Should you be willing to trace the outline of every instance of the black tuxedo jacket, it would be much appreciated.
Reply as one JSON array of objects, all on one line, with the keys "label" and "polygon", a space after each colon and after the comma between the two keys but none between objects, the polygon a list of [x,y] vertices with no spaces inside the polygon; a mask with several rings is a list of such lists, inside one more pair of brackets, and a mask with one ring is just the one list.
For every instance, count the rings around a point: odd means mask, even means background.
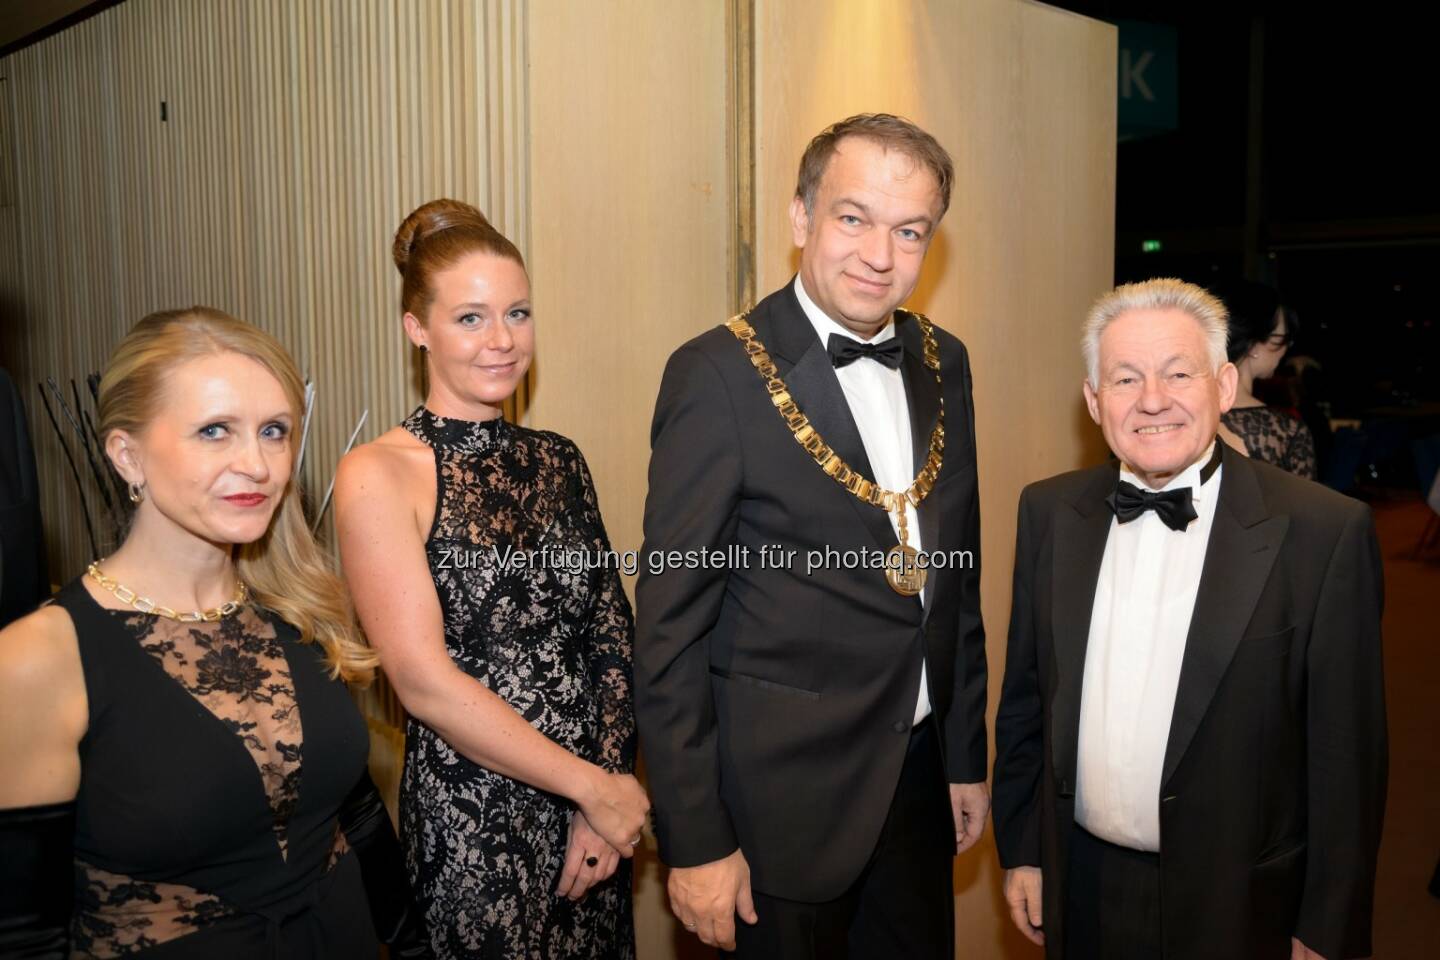
[{"label": "black tuxedo jacket", "polygon": [[[1163,924],[1166,958],[1289,958],[1292,934],[1328,960],[1368,955],[1376,858],[1384,805],[1387,757],[1380,635],[1382,571],[1368,506],[1226,448],[1216,510],[1182,665],[1159,794]],[[1002,866],[1042,866],[1047,956],[1062,958],[1068,838],[1073,825],[1081,691],[1094,592],[1113,516],[1104,500],[1118,481],[1114,463],[1033,483],[1021,495],[1007,664],[997,719],[993,811]]]},{"label": "black tuxedo jacket", "polygon": [[[924,658],[949,781],[983,782],[986,762],[984,637],[980,614],[978,504],[970,372],[964,344],[937,327],[946,428],[943,466],[936,485],[917,510],[925,551],[973,551],[969,569],[930,569],[925,601],[893,592],[880,569],[845,569],[833,562],[806,574],[807,551],[886,551],[898,542],[885,511],[863,503],[822,472],[779,416],[740,342],[723,325],[696,338],[674,352],[663,375],[653,426],[643,565],[637,587],[636,710],[662,859],[673,866],[696,866],[744,849],[755,889],[783,898],[817,902],[839,896],[858,876],[871,853],[889,808],[906,750]],[[801,410],[847,464],[873,480],[862,441],[826,351],[789,285],[760,302],[749,318]],[[933,372],[923,365],[922,335],[913,316],[896,311],[916,470],[923,464],[942,400]],[[658,552],[720,549],[749,547],[750,566],[649,569]],[[796,552],[788,567],[761,569],[759,550],[765,544]]]}]

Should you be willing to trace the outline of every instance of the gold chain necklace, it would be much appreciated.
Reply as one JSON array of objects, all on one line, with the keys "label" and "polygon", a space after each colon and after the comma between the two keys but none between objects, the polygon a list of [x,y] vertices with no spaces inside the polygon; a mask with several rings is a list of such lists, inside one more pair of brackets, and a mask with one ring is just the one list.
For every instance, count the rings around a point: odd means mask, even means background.
[{"label": "gold chain necklace", "polygon": [[135,592],[104,573],[95,561],[88,565],[86,572],[98,585],[138,611],[181,622],[215,622],[236,612],[247,601],[248,591],[243,581],[237,579],[235,597],[218,607],[203,611],[177,612],[172,608],[158,604],[146,597],[138,596]]},{"label": "gold chain necklace", "polygon": [[[944,432],[944,408],[942,391],[938,419],[930,437],[926,461],[910,486],[904,491],[885,490],[847,465],[823,439],[794,401],[764,346],[749,323],[748,312],[730,319],[725,325],[741,343],[754,367],[764,382],[772,403],[795,438],[823,471],[858,499],[896,514],[899,543],[887,553],[885,569],[886,580],[896,592],[906,596],[916,596],[923,589],[928,571],[918,563],[918,552],[908,545],[907,502],[917,508],[933,487],[943,464]],[[923,340],[924,364],[935,373],[937,387],[941,385],[939,352],[931,321],[921,314],[911,313],[919,325]]]}]

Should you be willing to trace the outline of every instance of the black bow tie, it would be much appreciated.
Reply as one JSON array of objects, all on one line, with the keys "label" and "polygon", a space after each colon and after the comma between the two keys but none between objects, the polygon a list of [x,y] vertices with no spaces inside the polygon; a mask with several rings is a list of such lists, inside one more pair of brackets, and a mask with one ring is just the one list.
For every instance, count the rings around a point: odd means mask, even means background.
[{"label": "black bow tie", "polygon": [[[1120,480],[1114,492],[1105,500],[1121,524],[1130,522],[1149,510],[1154,510],[1163,523],[1172,530],[1181,531],[1199,517],[1192,503],[1192,488],[1186,487],[1157,492],[1144,490],[1126,481]],[[1202,487],[1221,465],[1221,441],[1216,440],[1208,463],[1201,470],[1199,480]]]},{"label": "black bow tie", "polygon": [[863,343],[839,334],[830,334],[827,343],[827,351],[835,368],[841,368],[861,358],[869,358],[893,370],[900,367],[903,354],[903,344],[899,339],[894,337],[879,344]]},{"label": "black bow tie", "polygon": [[1124,524],[1137,518],[1148,510],[1154,510],[1163,523],[1172,530],[1182,531],[1199,516],[1192,505],[1192,492],[1190,487],[1158,492],[1149,492],[1122,480],[1106,501],[1114,512],[1119,523]]}]

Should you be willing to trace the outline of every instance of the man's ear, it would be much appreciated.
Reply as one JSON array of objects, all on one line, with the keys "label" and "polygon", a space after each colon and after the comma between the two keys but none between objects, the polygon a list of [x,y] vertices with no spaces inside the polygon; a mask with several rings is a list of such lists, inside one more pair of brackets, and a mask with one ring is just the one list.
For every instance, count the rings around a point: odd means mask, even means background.
[{"label": "man's ear", "polygon": [[810,217],[805,208],[805,204],[801,197],[797,195],[792,200],[790,207],[790,216],[792,228],[792,239],[796,247],[803,248],[808,238],[810,227]]},{"label": "man's ear", "polygon": [[1082,381],[1082,390],[1088,411],[1092,419],[1097,425],[1101,425],[1101,420],[1099,408],[1098,394],[1087,378]]},{"label": "man's ear", "polygon": [[1235,401],[1238,388],[1238,370],[1234,363],[1226,362],[1216,374],[1216,379],[1219,391],[1219,409],[1222,414],[1232,408]]}]

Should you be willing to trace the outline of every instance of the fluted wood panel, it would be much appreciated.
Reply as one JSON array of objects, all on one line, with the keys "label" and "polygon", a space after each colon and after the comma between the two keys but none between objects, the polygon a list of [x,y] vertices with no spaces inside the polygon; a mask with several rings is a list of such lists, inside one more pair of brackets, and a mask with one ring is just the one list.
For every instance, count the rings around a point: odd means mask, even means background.
[{"label": "fluted wood panel", "polygon": [[[932,132],[951,153],[957,169],[951,208],[937,235],[912,304],[966,342],[973,363],[982,519],[982,592],[990,670],[990,714],[992,721],[1003,668],[1018,494],[1025,483],[1086,463],[1097,453],[1096,433],[1080,407],[1079,323],[1089,302],[1112,284],[1115,139],[1115,28],[1047,6],[1017,0],[756,0],[757,287],[762,294],[788,280],[796,262],[786,213],[804,143],[827,124],[859,111],[883,111],[907,115]],[[1002,899],[995,851],[988,834],[983,844],[956,862],[957,956],[971,958],[1032,957],[1036,950],[1014,932]]]},{"label": "fluted wood panel", "polygon": [[398,276],[389,259],[389,240],[403,215],[424,200],[448,195],[476,203],[523,250],[529,246],[525,3],[518,0],[132,0],[0,61],[10,98],[15,202],[0,211],[0,359],[24,387],[37,441],[54,581],[82,570],[90,552],[62,455],[38,406],[34,382],[49,374],[64,382],[101,368],[110,349],[135,321],[152,310],[202,303],[219,307],[276,333],[317,386],[317,402],[305,472],[311,497],[318,502],[361,411],[371,411],[362,442],[397,422],[420,397],[417,359],[404,340],[398,320]]}]

